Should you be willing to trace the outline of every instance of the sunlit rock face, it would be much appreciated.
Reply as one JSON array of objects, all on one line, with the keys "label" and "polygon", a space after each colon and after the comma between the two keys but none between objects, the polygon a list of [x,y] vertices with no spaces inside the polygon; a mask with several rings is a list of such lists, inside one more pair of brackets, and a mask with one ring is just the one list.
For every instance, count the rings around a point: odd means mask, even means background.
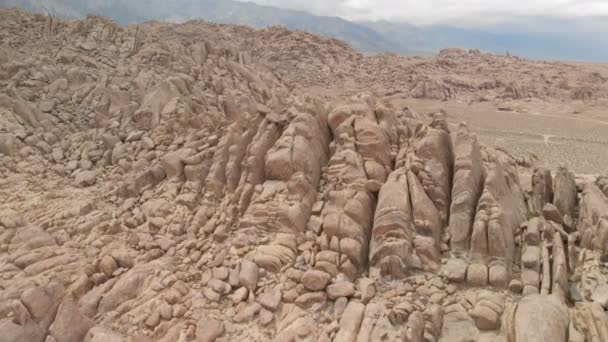
[{"label": "sunlit rock face", "polygon": [[[394,56],[362,57],[341,42],[283,28],[256,29],[196,22],[175,25],[156,22],[122,27],[98,16],[70,22],[14,10],[0,10],[0,291],[0,342],[228,341],[608,341],[608,275],[608,178],[574,175],[566,166],[552,170],[501,149],[483,145],[465,124],[455,124],[450,113],[424,114],[402,104],[399,96],[443,99],[506,93],[519,97],[532,93],[529,87],[497,81],[478,83],[424,76],[437,70],[482,70],[492,64],[531,62],[451,49],[426,62]],[[403,64],[365,70],[376,61],[394,62],[397,57]],[[352,80],[384,86],[352,91]],[[339,90],[308,87],[340,83]]]}]

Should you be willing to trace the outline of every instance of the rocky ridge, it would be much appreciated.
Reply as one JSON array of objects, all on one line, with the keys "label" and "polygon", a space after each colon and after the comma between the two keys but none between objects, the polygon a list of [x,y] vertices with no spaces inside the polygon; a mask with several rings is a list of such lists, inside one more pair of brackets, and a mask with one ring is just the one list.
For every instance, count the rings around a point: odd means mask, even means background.
[{"label": "rocky ridge", "polygon": [[[607,341],[608,177],[582,181],[564,167],[553,172],[535,167],[532,161],[481,145],[465,124],[451,129],[440,112],[429,121],[393,107],[357,87],[390,84],[408,72],[378,67],[375,61],[402,57],[360,57],[341,42],[279,28],[257,31],[248,28],[192,22],[181,25],[154,23],[124,27],[99,17],[70,22],[3,9],[0,22],[0,199],[0,336],[7,341],[267,341],[392,341]],[[493,63],[504,57],[446,50],[438,59],[415,68],[422,75],[432,75],[437,65],[465,71],[470,56]],[[307,95],[303,90],[312,84],[333,87],[351,76],[362,82],[334,97]],[[431,83],[408,90],[411,95],[433,98],[435,91],[446,92]],[[447,94],[465,98],[480,92],[458,84]],[[575,88],[556,93],[549,87],[533,96],[573,96]],[[489,89],[485,96],[507,96],[507,86]],[[515,65],[532,67],[532,62],[517,60]],[[601,81],[592,96],[602,96]]]}]

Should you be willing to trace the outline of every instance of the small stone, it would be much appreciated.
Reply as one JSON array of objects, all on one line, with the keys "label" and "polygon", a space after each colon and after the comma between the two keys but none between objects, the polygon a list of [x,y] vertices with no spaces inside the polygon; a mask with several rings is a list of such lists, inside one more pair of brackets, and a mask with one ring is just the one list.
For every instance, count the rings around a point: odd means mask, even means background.
[{"label": "small stone", "polygon": [[445,288],[445,284],[443,282],[440,277],[434,277],[429,280],[429,284],[432,286],[436,287],[438,289],[443,289]]},{"label": "small stone", "polygon": [[457,286],[453,284],[449,284],[446,288],[446,292],[450,295],[455,294],[457,290]]},{"label": "small stone", "polygon": [[213,290],[214,291],[220,294],[225,295],[231,292],[232,289],[230,285],[227,283],[218,279],[212,279],[208,282],[207,286]]},{"label": "small stone", "polygon": [[43,288],[39,287],[35,287],[27,289],[23,292],[21,296],[21,300],[31,315],[35,318],[40,318],[44,316],[53,304],[51,299]]},{"label": "small stone", "polygon": [[327,296],[325,292],[324,292],[318,291],[320,292],[311,292],[300,295],[295,301],[295,303],[299,306],[304,308],[308,308],[315,304],[324,303],[326,302]]},{"label": "small stone", "polygon": [[304,272],[303,272],[300,270],[294,268],[290,268],[286,271],[285,275],[288,276],[286,277],[294,281],[299,283]]},{"label": "small stone", "polygon": [[228,279],[229,273],[228,268],[226,267],[218,267],[213,269],[213,277],[220,280],[225,281]]},{"label": "small stone", "polygon": [[262,326],[265,326],[271,323],[274,319],[274,314],[270,311],[266,309],[262,309],[259,314],[259,316],[260,322]]},{"label": "small stone", "polygon": [[178,303],[181,299],[182,295],[176,288],[172,288],[165,292],[163,296],[167,302],[168,303],[172,305]]},{"label": "small stone", "polygon": [[542,214],[545,219],[556,223],[563,224],[563,218],[557,207],[550,203],[545,204],[545,205],[542,210]]},{"label": "small stone", "polygon": [[318,201],[314,203],[312,207],[312,214],[315,215],[320,215],[322,211],[324,204],[324,202],[322,201]]},{"label": "small stone", "polygon": [[81,187],[85,187],[92,186],[96,181],[96,173],[93,171],[83,171],[79,173],[78,173],[75,178],[75,182],[76,186]]},{"label": "small stone", "polygon": [[327,286],[327,293],[330,300],[334,300],[341,297],[350,297],[354,295],[356,291],[354,285],[350,282],[345,282],[343,281]]},{"label": "small stone", "polygon": [[301,281],[304,286],[309,290],[314,291],[319,291],[324,289],[329,281],[331,277],[330,275],[322,271],[316,270],[309,270],[302,275]]},{"label": "small stone", "polygon": [[96,273],[94,274],[90,277],[92,282],[97,285],[101,284],[107,281],[108,280],[107,276],[103,273],[99,272],[101,273]]},{"label": "small stone", "polygon": [[234,268],[235,269],[230,269],[228,279],[228,283],[234,288],[238,288],[240,285],[239,277],[239,273],[240,273],[238,269]]},{"label": "small stone", "polygon": [[523,290],[523,283],[518,279],[514,279],[510,282],[509,286],[509,290],[513,293],[517,294],[521,294]]},{"label": "small stone", "polygon": [[126,142],[132,142],[139,141],[145,133],[145,131],[134,131],[130,132],[126,139]]},{"label": "small stone", "polygon": [[99,264],[99,268],[101,272],[103,272],[106,276],[106,277],[110,278],[116,269],[118,269],[118,265],[115,260],[114,258],[109,255],[105,255],[101,260]]},{"label": "small stone", "polygon": [[173,306],[173,309],[172,316],[176,318],[182,318],[187,311],[187,310],[184,306],[180,304],[177,304]]},{"label": "small stone", "polygon": [[438,304],[442,302],[445,298],[447,295],[447,293],[443,292],[438,292],[434,293],[429,297],[429,301],[432,303]]},{"label": "small stone", "polygon": [[258,266],[253,262],[248,260],[244,260],[241,262],[241,266],[239,275],[239,279],[240,285],[246,287],[250,290],[255,290],[257,286],[258,280]]},{"label": "small stone", "polygon": [[341,297],[336,300],[334,304],[334,317],[337,321],[338,320],[340,319],[348,303],[348,299],[344,297]]},{"label": "small stone", "polygon": [[280,289],[274,288],[266,289],[262,294],[258,296],[257,301],[265,308],[269,310],[274,311],[277,309],[281,302],[282,294]]},{"label": "small stone", "polygon": [[464,282],[466,276],[467,268],[467,264],[465,260],[459,259],[451,259],[446,264],[443,271],[449,281],[456,282]]},{"label": "small stone", "polygon": [[474,264],[469,265],[467,273],[467,282],[471,285],[480,287],[488,284],[488,269],[486,265],[477,263],[472,263]]},{"label": "small stone", "polygon": [[509,278],[509,274],[507,269],[505,265],[501,264],[490,265],[489,272],[489,281],[492,286],[505,289],[508,285],[510,281]]},{"label": "small stone", "polygon": [[153,328],[157,326],[160,322],[160,313],[156,310],[154,310],[146,320],[145,323],[145,325],[152,329]]},{"label": "small stone", "polygon": [[224,332],[224,327],[222,323],[216,320],[209,317],[203,317],[197,322],[196,329],[196,340],[202,342],[211,342],[215,341],[218,337],[222,336]]},{"label": "small stone", "polygon": [[594,289],[591,296],[591,300],[601,305],[604,309],[604,310],[608,309],[608,285],[600,285]]},{"label": "small stone", "polygon": [[321,233],[323,221],[320,217],[316,216],[312,216],[308,222],[307,225],[307,229],[313,232],[317,235]]},{"label": "small stone", "polygon": [[214,230],[213,235],[214,241],[218,242],[222,242],[226,240],[229,236],[230,230],[228,226],[221,224],[223,225],[220,225]]},{"label": "small stone", "polygon": [[539,293],[539,289],[535,286],[531,285],[524,285],[523,287],[522,294],[524,297],[530,295]]},{"label": "small stone", "polygon": [[154,149],[155,145],[153,141],[153,140],[148,137],[143,137],[141,140],[141,144],[143,148],[147,150],[151,150]]},{"label": "small stone", "polygon": [[242,303],[237,309],[238,311],[235,316],[233,320],[237,323],[245,323],[251,321],[256,314],[262,309],[261,304],[255,302],[247,304]]},{"label": "small stone", "polygon": [[231,301],[232,300],[234,304],[237,304],[244,301],[248,296],[249,291],[248,290],[246,287],[241,287],[235,291],[231,297]]},{"label": "small stone", "polygon": [[287,291],[283,294],[283,301],[287,302],[288,303],[292,303],[298,298],[299,294],[296,289],[292,289]]},{"label": "small stone", "polygon": [[475,321],[476,326],[481,330],[494,330],[498,327],[500,318],[498,314],[492,310],[485,306],[478,305],[471,311],[470,315]]},{"label": "small stone", "polygon": [[51,112],[54,108],[55,107],[55,103],[54,100],[41,100],[39,104],[39,109],[43,112],[47,113]]},{"label": "small stone", "polygon": [[220,300],[221,298],[220,294],[209,288],[205,288],[203,291],[203,295],[209,300],[213,302],[216,302]]},{"label": "small stone", "polygon": [[166,302],[163,301],[159,307],[159,311],[160,315],[163,320],[170,320],[172,317],[172,313],[173,311],[171,305],[170,305]]},{"label": "small stone", "polygon": [[583,301],[583,297],[578,289],[575,284],[570,284],[570,288],[568,292],[568,296],[570,299],[570,301],[574,303],[581,302]]},{"label": "small stone", "polygon": [[367,304],[376,294],[376,288],[375,283],[372,279],[366,278],[360,278],[359,281],[358,285],[358,289],[361,294],[361,299],[364,304]]}]

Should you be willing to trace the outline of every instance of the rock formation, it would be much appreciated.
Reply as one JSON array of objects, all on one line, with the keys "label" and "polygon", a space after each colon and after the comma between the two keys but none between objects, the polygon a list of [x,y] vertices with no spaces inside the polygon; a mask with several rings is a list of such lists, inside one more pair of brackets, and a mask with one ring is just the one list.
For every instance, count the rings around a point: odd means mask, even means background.
[{"label": "rock formation", "polygon": [[[1,10],[0,20],[0,340],[5,341],[296,341],[608,341],[608,275],[608,177],[582,180],[564,167],[553,170],[526,163],[501,149],[483,145],[464,123],[453,127],[445,113],[417,115],[386,100],[400,78],[410,97],[444,98],[508,88],[501,96],[522,96],[535,91],[520,84],[495,83],[471,87],[448,78],[436,79],[434,70],[468,70],[465,57],[498,64],[499,58],[446,49],[433,64],[419,63],[417,77],[405,78],[410,66],[378,68],[379,61],[395,59],[389,56],[360,57],[341,42],[281,28],[262,30],[197,22],[178,24],[148,23],[123,27],[94,15],[82,21],[64,21],[14,10]],[[360,83],[335,91],[351,70]],[[326,86],[334,91],[317,95],[310,85]]]}]

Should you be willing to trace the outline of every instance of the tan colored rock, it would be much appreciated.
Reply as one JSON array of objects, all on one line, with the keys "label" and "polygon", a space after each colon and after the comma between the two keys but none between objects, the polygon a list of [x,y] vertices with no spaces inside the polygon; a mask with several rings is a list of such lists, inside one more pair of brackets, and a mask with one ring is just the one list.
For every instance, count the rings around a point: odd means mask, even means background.
[{"label": "tan colored rock", "polygon": [[554,195],[553,184],[553,180],[550,171],[546,169],[536,168],[532,176],[532,192],[530,202],[530,210],[534,213],[539,214],[543,212],[544,207],[548,204],[552,203]]},{"label": "tan colored rock", "polygon": [[345,281],[341,281],[333,284],[328,285],[326,291],[330,300],[334,300],[341,297],[350,297],[354,295],[356,291],[354,284],[350,282]]},{"label": "tan colored rock", "polygon": [[143,270],[137,270],[133,269],[120,277],[120,278],[110,290],[104,295],[99,304],[98,311],[103,313],[114,309],[126,301],[136,297],[142,286],[146,276]]},{"label": "tan colored rock", "polygon": [[372,279],[366,278],[360,278],[358,283],[357,285],[357,289],[361,294],[361,301],[365,304],[367,304],[371,299],[375,297],[377,291],[375,283]]},{"label": "tan colored rock", "polygon": [[46,290],[40,287],[34,287],[24,291],[21,296],[21,300],[30,313],[34,319],[40,319],[51,313],[50,312],[51,310],[55,306],[53,302],[53,298],[48,294]]},{"label": "tan colored rock", "polygon": [[555,296],[548,296],[532,295],[523,298],[519,304],[515,315],[514,322],[515,335],[516,341],[520,341],[524,342],[531,341],[557,341],[555,342],[567,341],[567,332],[569,319],[567,309],[565,305],[561,303],[559,298]]},{"label": "tan colored rock", "polygon": [[603,285],[596,287],[594,291],[592,292],[591,299],[592,301],[600,304],[604,309],[608,308],[608,285]]},{"label": "tan colored rock", "polygon": [[[423,173],[430,178],[432,184],[427,192],[427,194],[434,204],[440,214],[441,224],[444,226],[448,224],[448,219],[451,200],[452,185],[454,168],[454,152],[447,123],[444,118],[437,116],[425,131],[420,131],[417,135],[425,134],[415,143],[416,154],[422,161],[425,166]],[[422,176],[418,173],[418,177]]]},{"label": "tan colored rock", "polygon": [[390,174],[387,181],[380,191],[378,203],[375,214],[370,247],[370,265],[379,269],[382,275],[404,276],[407,271],[410,255],[413,251],[414,227],[412,210],[409,197],[408,179],[404,169],[399,169]]},{"label": "tan colored rock", "polygon": [[258,266],[253,262],[247,260],[243,260],[240,267],[239,280],[240,285],[245,287],[251,290],[255,290],[257,286],[258,280]]},{"label": "tan colored rock", "polygon": [[77,342],[82,341],[87,333],[94,325],[93,321],[92,321],[81,313],[77,305],[72,298],[67,298],[59,307],[55,319],[49,328],[49,333],[59,342]]},{"label": "tan colored rock", "polygon": [[450,208],[449,230],[451,235],[450,243],[454,250],[464,252],[469,248],[469,243],[478,200],[483,189],[484,172],[481,157],[480,148],[475,135],[471,134],[464,124],[459,125],[456,137],[454,151],[455,156],[454,167],[454,176],[452,192],[452,200]]},{"label": "tan colored rock", "polygon": [[260,312],[259,315],[260,323],[262,326],[266,326],[270,324],[274,320],[274,316],[272,312],[268,310],[263,308]]},{"label": "tan colored rock", "polygon": [[114,272],[118,267],[118,265],[113,257],[109,255],[105,255],[101,260],[99,264],[100,271],[102,271],[106,276],[106,277],[110,278]]},{"label": "tan colored rock", "polygon": [[254,316],[258,314],[263,307],[259,304],[255,302],[251,303],[246,303],[248,304],[243,303],[237,308],[236,313],[233,319],[235,323],[247,323],[253,320]]},{"label": "tan colored rock", "polygon": [[322,271],[315,270],[311,270],[306,272],[302,276],[301,281],[304,286],[308,289],[312,291],[318,291],[323,290],[329,281],[331,277],[330,275]]},{"label": "tan colored rock", "polygon": [[563,214],[561,214],[557,208],[552,204],[550,203],[545,204],[545,205],[542,210],[542,214],[545,219],[548,220],[561,224],[563,223]]},{"label": "tan colored rock", "polygon": [[161,319],[160,314],[158,310],[154,310],[148,317],[145,322],[145,324],[148,328],[153,329],[159,324]]},{"label": "tan colored rock", "polygon": [[365,305],[355,302],[350,302],[344,311],[340,320],[340,329],[338,332],[334,341],[341,342],[352,341],[356,340],[362,322],[365,309]]},{"label": "tan colored rock", "polygon": [[89,330],[85,337],[84,342],[122,342],[126,339],[121,335],[113,331],[100,326],[95,326]]},{"label": "tan colored rock", "polygon": [[243,301],[247,298],[249,292],[247,288],[245,287],[241,287],[234,292],[231,297],[233,303],[237,304]]},{"label": "tan colored rock", "polygon": [[568,215],[573,218],[576,213],[576,207],[578,199],[574,176],[565,166],[559,166],[554,179],[554,194],[553,203],[558,210],[563,215]]},{"label": "tan colored rock", "polygon": [[86,187],[91,186],[95,184],[97,175],[94,171],[82,171],[76,175],[74,183],[79,187]]},{"label": "tan colored rock", "polygon": [[304,308],[308,308],[316,304],[322,304],[326,302],[327,298],[327,293],[320,291],[314,292],[305,293],[301,295],[296,298],[295,303],[300,307]]},{"label": "tan colored rock", "polygon": [[220,322],[210,317],[203,317],[197,322],[196,327],[196,338],[200,341],[208,342],[212,342],[224,334],[224,325]]},{"label": "tan colored rock", "polygon": [[276,311],[279,306],[281,302],[282,296],[281,290],[277,288],[268,288],[263,293],[258,296],[257,300],[262,306],[268,310],[272,311]]},{"label": "tan colored rock", "polygon": [[[603,269],[608,259],[608,177],[593,175],[604,161],[601,152],[593,158],[575,152],[584,141],[572,141],[562,159],[577,158],[574,175],[564,167],[554,168],[556,137],[546,136],[533,155],[528,142],[508,139],[494,147],[480,145],[473,131],[453,121],[488,114],[474,126],[490,142],[499,135],[512,136],[511,123],[499,121],[515,114],[533,124],[539,103],[579,115],[581,127],[569,127],[563,138],[585,126],[608,95],[608,85],[600,64],[547,63],[460,49],[444,49],[438,56],[413,59],[395,55],[364,56],[338,40],[276,26],[262,30],[194,21],[178,24],[151,22],[123,27],[98,16],[71,21],[9,9],[0,11],[3,47],[0,51],[0,229],[0,342],[96,341],[101,342],[274,340],[279,341],[563,341],[608,341]],[[552,116],[552,134],[560,135],[560,115]],[[516,155],[507,151],[516,144]]]},{"label": "tan colored rock", "polygon": [[595,183],[587,183],[585,186],[581,196],[578,218],[579,218],[577,229],[581,236],[581,246],[587,248],[599,251],[604,254],[607,240],[605,232],[608,225],[607,220],[602,218],[603,213],[608,211],[608,199],[598,187]]}]

